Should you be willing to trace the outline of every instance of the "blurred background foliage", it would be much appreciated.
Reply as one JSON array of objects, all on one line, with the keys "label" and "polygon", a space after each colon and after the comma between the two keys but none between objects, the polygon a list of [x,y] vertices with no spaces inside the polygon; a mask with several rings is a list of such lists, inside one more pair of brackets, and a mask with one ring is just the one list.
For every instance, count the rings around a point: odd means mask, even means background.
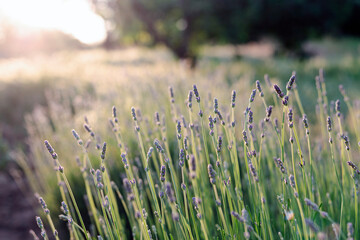
[{"label": "blurred background foliage", "polygon": [[206,1],[200,0],[156,0],[152,1],[138,0],[92,0],[94,8],[107,22],[108,36],[104,44],[108,47],[112,47],[120,42],[124,44],[141,44],[152,45],[161,43],[168,47],[178,58],[189,58],[194,62],[198,54],[199,46],[205,43],[222,44],[238,44],[257,40],[266,37],[279,41],[284,51],[290,51],[300,56],[302,52],[301,45],[305,40],[314,39],[326,35],[338,36],[343,35],[360,35],[360,30],[353,23],[360,22],[360,18],[357,13],[360,9],[360,2],[356,0],[347,0],[343,1],[331,0],[327,1],[293,0],[213,0]]}]

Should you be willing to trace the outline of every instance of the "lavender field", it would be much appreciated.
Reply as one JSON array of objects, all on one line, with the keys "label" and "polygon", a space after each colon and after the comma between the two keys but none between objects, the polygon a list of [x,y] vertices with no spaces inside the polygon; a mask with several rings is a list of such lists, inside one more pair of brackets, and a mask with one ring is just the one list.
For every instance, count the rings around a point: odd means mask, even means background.
[{"label": "lavender field", "polygon": [[23,59],[3,63],[0,68],[13,66],[3,77],[4,85],[16,78],[44,85],[45,92],[39,104],[25,115],[26,140],[28,148],[17,148],[9,153],[27,179],[26,194],[37,209],[36,226],[32,228],[31,234],[48,239],[296,239],[355,239],[360,235],[359,222],[359,151],[360,131],[359,127],[360,105],[358,98],[359,84],[358,56],[345,53],[335,60],[331,55],[318,56],[304,62],[279,58],[257,59],[245,56],[241,61],[234,61],[228,55],[214,56],[215,50],[204,53],[196,69],[192,70],[183,62],[174,61],[165,49],[154,50],[131,48],[121,51],[109,52],[94,50],[74,53],[62,52],[50,58],[38,59],[26,70],[22,67],[30,63]]}]

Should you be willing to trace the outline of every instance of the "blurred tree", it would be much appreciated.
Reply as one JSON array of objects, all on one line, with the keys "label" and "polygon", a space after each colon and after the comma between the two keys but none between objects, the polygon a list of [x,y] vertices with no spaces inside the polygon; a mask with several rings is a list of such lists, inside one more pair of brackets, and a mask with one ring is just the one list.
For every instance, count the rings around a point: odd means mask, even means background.
[{"label": "blurred tree", "polygon": [[[168,47],[179,58],[190,58],[193,66],[196,60],[198,46],[211,38],[217,30],[221,28],[218,21],[214,17],[214,0],[205,1],[201,0],[155,0],[151,1],[141,0],[91,0],[96,10],[107,22],[108,37],[105,43],[105,47],[111,47],[116,40],[120,38],[124,43],[138,43],[151,45],[161,43]],[[114,39],[114,34],[118,35]]]},{"label": "blurred tree", "polygon": [[297,51],[301,50],[301,44],[306,40],[323,36],[324,35],[337,35],[342,33],[342,26],[348,18],[355,3],[355,0],[345,0],[341,1],[335,0],[329,0],[325,1],[321,0],[263,0],[261,12],[261,21],[256,24],[257,29],[264,34],[272,36],[279,39],[284,48]]},{"label": "blurred tree", "polygon": [[151,0],[90,0],[98,13],[107,21],[108,33],[108,38],[104,45],[110,47],[120,39],[124,43],[138,43],[151,45],[161,43],[168,47],[179,58],[191,58],[195,65],[198,47],[204,43],[224,43],[237,44],[257,39],[264,36],[270,36],[278,39],[285,49],[300,50],[302,42],[307,39],[327,35],[343,33],[343,25],[350,32],[359,32],[358,28],[354,28],[349,19],[358,18],[353,9],[359,9],[358,0],[329,0],[325,1],[321,0]]}]

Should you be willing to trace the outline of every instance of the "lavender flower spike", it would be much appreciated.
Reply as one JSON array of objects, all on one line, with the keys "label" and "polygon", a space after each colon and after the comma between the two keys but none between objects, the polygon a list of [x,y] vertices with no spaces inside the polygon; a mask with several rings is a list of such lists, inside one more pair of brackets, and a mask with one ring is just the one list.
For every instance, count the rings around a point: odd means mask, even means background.
[{"label": "lavender flower spike", "polygon": [[199,93],[197,89],[197,86],[195,85],[193,85],[193,91],[196,98],[196,100],[199,104],[200,100],[200,96]]},{"label": "lavender flower spike", "polygon": [[282,98],[285,96],[284,93],[283,93],[278,85],[274,84],[274,86],[273,86],[275,91],[281,99]]},{"label": "lavender flower spike", "polygon": [[232,108],[236,107],[235,106],[236,95],[236,91],[234,90],[232,91],[231,104]]},{"label": "lavender flower spike", "polygon": [[264,94],[261,87],[260,82],[259,80],[256,80],[256,87],[259,92],[260,97],[264,97]]},{"label": "lavender flower spike", "polygon": [[57,158],[57,155],[50,143],[46,140],[45,139],[44,143],[49,152],[54,160],[58,159]]},{"label": "lavender flower spike", "polygon": [[256,92],[256,89],[253,89],[251,94],[249,100],[250,103],[254,101],[255,96]]},{"label": "lavender flower spike", "polygon": [[287,90],[290,91],[291,90],[294,83],[295,83],[296,77],[295,75],[292,75],[289,80],[287,86]]}]

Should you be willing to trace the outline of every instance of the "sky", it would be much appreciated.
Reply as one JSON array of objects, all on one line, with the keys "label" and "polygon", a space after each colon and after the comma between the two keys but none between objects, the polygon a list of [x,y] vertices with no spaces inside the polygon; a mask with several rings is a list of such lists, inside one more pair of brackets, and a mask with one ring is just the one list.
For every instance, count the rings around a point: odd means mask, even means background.
[{"label": "sky", "polygon": [[86,44],[95,44],[104,40],[106,36],[105,24],[104,20],[93,12],[90,5],[87,0],[0,0],[0,16],[13,24],[19,28],[32,29],[58,30],[71,35],[80,41]]}]

